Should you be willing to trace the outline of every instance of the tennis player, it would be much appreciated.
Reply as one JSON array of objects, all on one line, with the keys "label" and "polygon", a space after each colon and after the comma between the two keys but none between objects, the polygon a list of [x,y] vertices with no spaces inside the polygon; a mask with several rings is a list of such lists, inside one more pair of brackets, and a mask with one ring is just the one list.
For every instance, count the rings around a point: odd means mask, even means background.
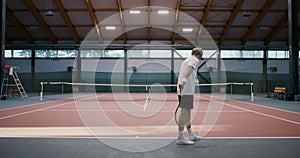
[{"label": "tennis player", "polygon": [[[180,108],[180,113],[178,121],[178,136],[176,142],[176,144],[190,145],[194,144],[194,141],[200,139],[200,137],[198,136],[192,131],[190,119],[191,113],[191,109],[193,109],[193,104],[195,89],[195,84],[197,76],[197,66],[199,62],[200,59],[202,58],[203,52],[201,48],[194,48],[191,54],[192,54],[190,58],[185,59],[181,65],[178,80],[178,84],[177,88],[179,104]],[[189,136],[187,139],[184,135],[184,129],[186,126]]]}]

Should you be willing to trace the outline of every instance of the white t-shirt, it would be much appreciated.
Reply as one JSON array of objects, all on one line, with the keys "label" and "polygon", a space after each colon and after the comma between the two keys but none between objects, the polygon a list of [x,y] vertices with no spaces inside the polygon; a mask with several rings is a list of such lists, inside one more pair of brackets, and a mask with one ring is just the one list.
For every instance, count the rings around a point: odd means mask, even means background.
[{"label": "white t-shirt", "polygon": [[195,89],[195,80],[197,76],[197,68],[199,61],[200,60],[193,56],[189,57],[190,58],[185,59],[181,65],[179,73],[178,81],[178,85],[181,84],[185,74],[188,68],[188,66],[192,66],[193,68],[193,70],[188,77],[186,81],[183,89],[181,93],[180,92],[179,86],[177,86],[177,91],[179,95],[194,95]]}]

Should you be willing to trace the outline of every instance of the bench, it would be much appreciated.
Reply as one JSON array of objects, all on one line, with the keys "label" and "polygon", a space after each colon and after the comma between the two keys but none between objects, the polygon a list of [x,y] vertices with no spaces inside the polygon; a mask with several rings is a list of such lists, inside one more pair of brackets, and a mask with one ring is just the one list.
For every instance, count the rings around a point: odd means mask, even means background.
[{"label": "bench", "polygon": [[15,96],[13,95],[18,95],[19,97],[19,94],[20,96],[19,91],[17,87],[12,87],[14,86],[8,88],[8,95]]},{"label": "bench", "polygon": [[286,96],[287,87],[286,89],[286,87],[275,87],[273,92],[267,94],[268,99],[270,97],[272,97],[278,99],[284,100]]}]

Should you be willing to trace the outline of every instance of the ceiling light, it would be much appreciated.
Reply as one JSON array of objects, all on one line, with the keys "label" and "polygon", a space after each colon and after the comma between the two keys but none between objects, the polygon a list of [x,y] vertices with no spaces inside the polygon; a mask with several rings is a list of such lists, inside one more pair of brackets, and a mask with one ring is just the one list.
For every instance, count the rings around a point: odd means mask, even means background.
[{"label": "ceiling light", "polygon": [[261,26],[257,28],[259,29],[266,30],[270,29],[270,27],[266,26]]},{"label": "ceiling light", "polygon": [[142,12],[139,10],[130,10],[129,13],[132,14],[140,14]]},{"label": "ceiling light", "polygon": [[193,32],[193,28],[183,28],[182,31],[185,32]]},{"label": "ceiling light", "polygon": [[252,13],[251,15],[251,12],[247,11],[249,12],[244,12],[243,15],[243,17],[251,17]]},{"label": "ceiling light", "polygon": [[53,12],[50,10],[44,13],[46,14],[44,15],[49,16],[54,16],[54,12]]},{"label": "ceiling light", "polygon": [[106,26],[106,30],[115,30],[117,28],[114,26]]},{"label": "ceiling light", "polygon": [[169,14],[169,10],[158,10],[158,14]]},{"label": "ceiling light", "polygon": [[32,25],[27,27],[30,29],[38,29],[40,27],[37,25]]}]

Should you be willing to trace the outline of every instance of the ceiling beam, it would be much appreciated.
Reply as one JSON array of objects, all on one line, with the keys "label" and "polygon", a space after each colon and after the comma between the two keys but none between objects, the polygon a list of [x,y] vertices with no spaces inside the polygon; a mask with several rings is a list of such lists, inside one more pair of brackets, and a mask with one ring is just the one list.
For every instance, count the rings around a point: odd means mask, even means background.
[{"label": "ceiling beam", "polygon": [[[181,7],[179,11],[184,12],[199,12],[199,11],[203,12],[204,9],[200,8],[187,8]],[[99,12],[118,12],[118,9],[116,8],[94,8],[94,11]],[[230,12],[235,8],[230,8],[230,7],[228,8],[211,8],[210,10],[214,12]],[[71,12],[85,12],[86,10],[86,8],[70,8],[66,11]],[[240,11],[243,12],[248,12],[246,11],[255,12],[253,13],[261,11],[258,9],[245,9],[241,8]],[[274,13],[284,12],[287,10],[285,9],[272,9],[268,11]],[[13,12],[22,12],[27,11],[27,9],[12,9]],[[40,9],[41,12],[45,12],[49,10],[47,9]],[[123,6],[123,10],[127,10],[132,8],[124,8]],[[58,11],[58,9],[52,9],[52,11]],[[145,9],[141,9],[142,12]]]},{"label": "ceiling beam", "polygon": [[[170,41],[170,38],[156,37],[158,38],[151,38],[151,40],[168,41]],[[145,41],[145,38],[141,37],[142,38],[132,38],[128,39],[128,41],[132,40],[137,41]],[[283,38],[279,38],[274,41],[278,42],[286,42],[287,40],[287,38],[281,37]],[[238,42],[241,40],[238,38],[229,38],[225,40],[231,41],[235,41]],[[175,38],[178,40],[185,40],[187,39],[181,36],[179,36]],[[255,39],[251,39],[251,41],[260,42],[263,40],[256,38]],[[118,37],[117,38],[107,39],[108,40],[123,40],[122,38]],[[71,38],[63,38],[60,40],[64,40],[69,41],[73,39]],[[15,38],[17,39],[13,39],[18,41],[24,40],[20,38]],[[70,44],[71,45],[80,45],[78,44]],[[40,40],[47,40],[47,38],[43,39]],[[215,40],[217,40],[217,38],[212,38]],[[27,45],[33,45],[31,44],[24,44]],[[60,45],[65,45],[65,44],[57,44]],[[46,44],[44,45],[48,45],[50,44]],[[89,39],[92,40],[94,39]],[[7,40],[6,42],[8,42]],[[17,45],[19,45],[18,43]],[[66,46],[67,45],[68,45],[67,43]],[[240,46],[239,44],[238,46]],[[243,47],[242,45],[241,47]]]},{"label": "ceiling beam", "polygon": [[286,11],[286,13],[274,27],[272,30],[267,36],[264,40],[264,45],[269,45],[269,44],[273,38],[281,29],[287,25],[288,21],[288,14]]},{"label": "ceiling beam", "polygon": [[177,30],[178,24],[179,10],[180,9],[181,1],[182,0],[177,0],[176,12],[175,13],[174,25],[172,35],[172,44],[175,44],[176,28]]},{"label": "ceiling beam", "polygon": [[[154,28],[161,28],[168,27],[172,27],[175,25],[169,24],[159,24],[155,25],[150,25]],[[224,28],[224,25],[208,24],[206,24],[206,28]],[[177,24],[177,27],[196,27],[200,25],[190,24]],[[139,24],[136,24],[132,25],[126,25],[126,27],[133,27],[144,28],[145,26],[146,25]],[[53,25],[48,25],[52,28],[59,27],[67,27],[67,25],[63,24],[55,24]],[[232,25],[231,28],[247,28],[250,26],[246,25]],[[83,24],[81,25],[80,24],[76,25],[77,28],[82,27],[93,27],[93,25],[87,24]],[[270,25],[260,25],[260,27],[267,27],[271,28],[274,26]],[[100,27],[111,26],[111,25],[100,24],[99,23]],[[120,27],[123,25],[117,24],[113,26]],[[8,25],[5,27],[10,28],[8,27],[13,27],[13,25]],[[33,26],[37,26],[35,25],[27,25],[27,27]]]},{"label": "ceiling beam", "polygon": [[73,25],[71,20],[67,13],[67,12],[61,0],[55,0],[56,5],[60,13],[64,19],[76,43],[80,43],[80,38],[76,30],[75,29],[74,25]]},{"label": "ceiling beam", "polygon": [[119,14],[121,25],[122,30],[123,38],[125,45],[127,42],[127,37],[125,27],[123,15],[122,4],[121,5],[121,0],[116,0],[117,2]]},{"label": "ceiling beam", "polygon": [[8,19],[18,30],[19,31],[23,34],[21,35],[24,35],[25,39],[30,43],[34,43],[34,39],[30,33],[22,24],[12,12],[9,8],[6,8],[7,12],[5,13],[7,13],[7,17]]},{"label": "ceiling beam", "polygon": [[30,11],[35,18],[36,20],[40,25],[46,32],[49,38],[52,43],[57,43],[57,39],[55,35],[49,27],[47,23],[42,16],[40,12],[36,7],[32,1],[33,0],[23,0],[23,1],[26,6]]},{"label": "ceiling beam", "polygon": [[263,19],[270,9],[275,1],[276,0],[267,0],[264,5],[262,9],[256,17],[246,33],[244,35],[241,41],[241,44],[244,45],[245,45],[251,35],[255,30]]},{"label": "ceiling beam", "polygon": [[238,0],[235,5],[234,9],[231,12],[231,14],[222,33],[219,39],[218,38],[218,43],[220,46],[223,42],[230,28],[231,28],[234,21],[242,5],[244,0]]},{"label": "ceiling beam", "polygon": [[94,26],[96,30],[98,37],[99,40],[102,45],[103,41],[103,38],[102,38],[100,26],[97,24],[99,23],[97,18],[94,12],[94,9],[92,7],[91,0],[85,0],[88,10]]},{"label": "ceiling beam", "polygon": [[205,26],[208,15],[212,4],[212,0],[207,0],[206,7],[205,7],[201,22],[201,25],[200,26],[195,40],[197,41],[195,41],[196,43],[199,39],[202,32],[203,27]]}]

